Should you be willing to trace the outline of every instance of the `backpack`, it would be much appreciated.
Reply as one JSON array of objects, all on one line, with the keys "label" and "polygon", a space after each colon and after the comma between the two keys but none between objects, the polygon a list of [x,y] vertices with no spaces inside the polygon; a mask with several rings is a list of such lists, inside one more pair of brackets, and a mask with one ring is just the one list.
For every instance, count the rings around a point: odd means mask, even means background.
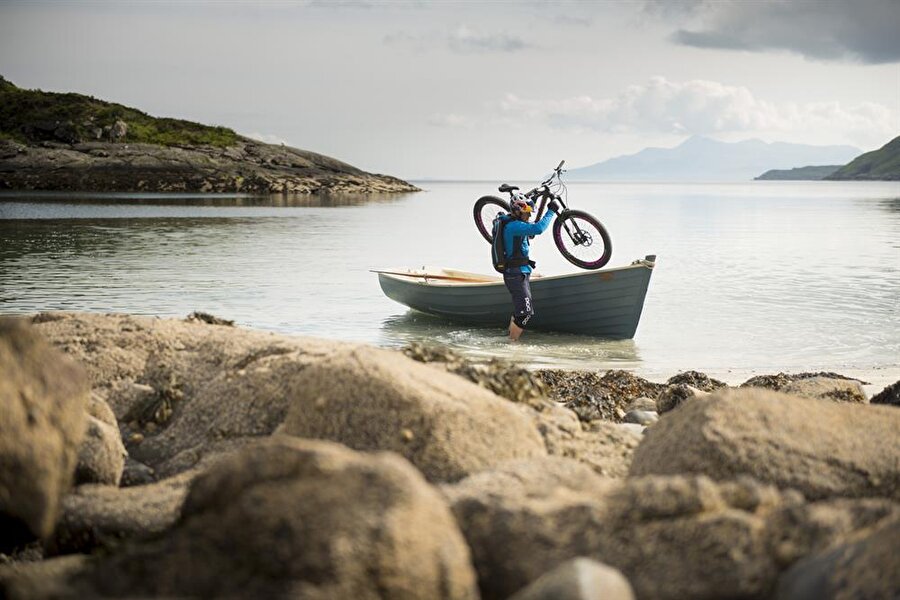
[{"label": "backpack", "polygon": [[504,238],[506,225],[515,220],[512,216],[506,213],[501,213],[493,220],[492,229],[492,238],[491,251],[492,263],[496,271],[501,273],[505,273],[507,269],[529,265],[534,267],[535,263],[523,256],[521,252],[521,239],[518,235],[513,241],[513,257],[506,257]]}]

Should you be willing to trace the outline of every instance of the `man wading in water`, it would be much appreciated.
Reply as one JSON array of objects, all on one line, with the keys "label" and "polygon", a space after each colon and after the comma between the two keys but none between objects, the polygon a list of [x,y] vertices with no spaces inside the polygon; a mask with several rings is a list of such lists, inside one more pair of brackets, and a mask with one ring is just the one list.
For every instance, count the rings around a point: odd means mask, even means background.
[{"label": "man wading in water", "polygon": [[529,260],[529,236],[541,235],[550,225],[552,220],[559,212],[559,204],[554,201],[550,202],[546,213],[541,220],[535,223],[528,222],[533,210],[533,204],[523,199],[515,199],[511,205],[511,218],[504,225],[502,230],[506,263],[504,274],[504,282],[511,295],[513,303],[513,313],[509,327],[509,336],[512,341],[518,341],[534,312],[530,286],[530,277],[535,263]]}]

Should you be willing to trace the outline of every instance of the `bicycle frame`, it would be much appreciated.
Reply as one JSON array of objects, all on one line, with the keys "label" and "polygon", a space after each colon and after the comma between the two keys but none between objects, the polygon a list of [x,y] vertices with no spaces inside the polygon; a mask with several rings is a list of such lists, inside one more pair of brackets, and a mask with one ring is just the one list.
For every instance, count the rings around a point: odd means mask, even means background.
[{"label": "bicycle frame", "polygon": [[[593,215],[582,210],[574,209],[568,205],[566,186],[561,177],[564,161],[561,161],[548,177],[536,187],[524,193],[517,192],[518,188],[505,183],[499,186],[498,191],[509,193],[509,202],[494,196],[483,196],[476,201],[473,212],[476,225],[482,237],[490,243],[493,239],[490,230],[490,222],[501,212],[510,213],[513,203],[525,200],[533,207],[532,213],[538,221],[546,218],[549,204],[559,205],[553,224],[553,240],[558,249],[569,262],[584,269],[598,269],[606,265],[610,258],[612,249],[611,241],[605,228]],[[584,258],[584,252],[596,254]]]},{"label": "bicycle frame", "polygon": [[[539,200],[540,204],[536,213],[535,221],[539,221],[543,217],[547,204],[551,201],[555,200],[561,205],[562,209],[560,215],[570,209],[562,195],[553,193],[549,188],[555,178],[564,189],[565,187],[561,179],[562,167],[565,161],[561,161],[558,167],[554,170],[553,174],[541,183],[541,185],[523,194],[523,196],[531,200]],[[572,223],[574,230],[570,229],[569,223],[563,223],[563,228],[574,244],[580,245],[585,242],[585,234],[574,220]],[[513,197],[513,192],[510,192],[511,198]]]}]

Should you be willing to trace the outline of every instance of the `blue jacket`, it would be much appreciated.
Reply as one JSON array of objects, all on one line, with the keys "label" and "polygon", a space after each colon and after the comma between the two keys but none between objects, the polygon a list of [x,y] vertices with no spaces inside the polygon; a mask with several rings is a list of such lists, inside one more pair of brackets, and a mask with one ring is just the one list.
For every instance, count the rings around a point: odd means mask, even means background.
[{"label": "blue jacket", "polygon": [[[540,221],[534,223],[530,223],[518,220],[514,220],[505,225],[504,232],[504,249],[507,257],[513,257],[513,250],[514,238],[520,238],[520,247],[521,253],[525,258],[529,258],[529,236],[538,235],[547,230],[556,214],[555,212],[548,210]],[[517,268],[513,266],[512,271],[518,270],[524,273],[531,273],[532,269],[528,264]]]}]

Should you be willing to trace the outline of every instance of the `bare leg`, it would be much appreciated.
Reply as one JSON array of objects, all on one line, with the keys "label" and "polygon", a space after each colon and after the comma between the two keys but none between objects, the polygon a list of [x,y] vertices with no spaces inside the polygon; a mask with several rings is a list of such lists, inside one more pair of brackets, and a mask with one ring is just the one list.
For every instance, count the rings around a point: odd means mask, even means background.
[{"label": "bare leg", "polygon": [[512,318],[511,318],[509,326],[509,336],[511,341],[514,342],[518,341],[518,340],[524,331],[524,329],[517,326]]}]

